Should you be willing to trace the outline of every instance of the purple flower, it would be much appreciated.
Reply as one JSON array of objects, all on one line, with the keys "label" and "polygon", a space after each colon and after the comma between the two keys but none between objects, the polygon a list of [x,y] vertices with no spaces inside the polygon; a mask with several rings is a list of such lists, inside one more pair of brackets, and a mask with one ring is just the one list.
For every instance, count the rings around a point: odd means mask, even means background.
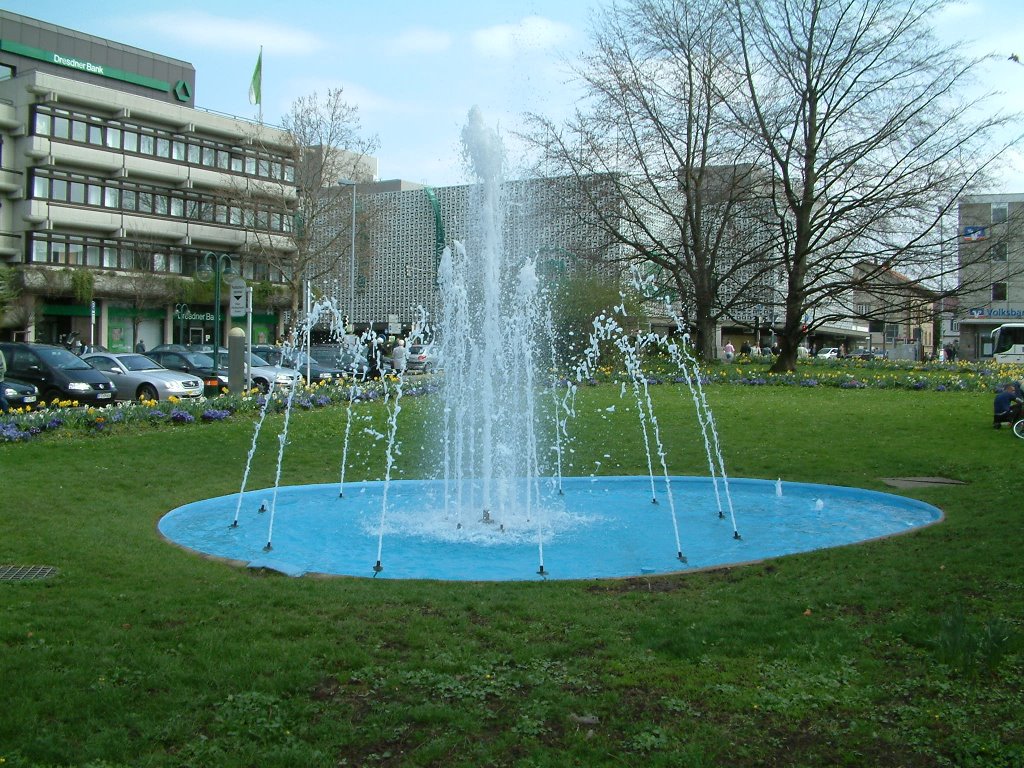
[{"label": "purple flower", "polygon": [[195,421],[194,416],[189,412],[179,409],[174,409],[170,415],[171,420],[177,423],[191,423]]},{"label": "purple flower", "polygon": [[201,419],[204,421],[220,421],[226,419],[231,415],[229,410],[223,409],[206,409],[201,415]]}]

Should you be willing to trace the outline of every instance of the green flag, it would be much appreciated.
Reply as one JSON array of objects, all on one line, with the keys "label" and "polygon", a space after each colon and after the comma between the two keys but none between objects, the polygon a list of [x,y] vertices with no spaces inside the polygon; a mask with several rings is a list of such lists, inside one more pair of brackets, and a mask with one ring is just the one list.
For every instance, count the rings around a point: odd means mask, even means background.
[{"label": "green flag", "polygon": [[261,104],[262,72],[262,45],[252,77],[249,90],[249,100],[251,104],[256,105]]}]

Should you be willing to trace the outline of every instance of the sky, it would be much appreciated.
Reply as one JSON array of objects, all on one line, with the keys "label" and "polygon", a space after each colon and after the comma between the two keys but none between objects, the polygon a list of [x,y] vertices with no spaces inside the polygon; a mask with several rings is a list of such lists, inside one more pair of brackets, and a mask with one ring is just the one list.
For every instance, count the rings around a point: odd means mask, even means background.
[{"label": "sky", "polygon": [[[341,86],[346,101],[358,107],[363,135],[378,137],[378,176],[440,186],[468,181],[461,157],[460,132],[472,107],[479,107],[486,121],[507,137],[506,146],[515,152],[513,134],[529,111],[557,119],[570,115],[580,96],[570,69],[587,47],[594,17],[609,0],[434,0],[425,3],[402,0],[225,0],[197,2],[178,0],[172,5],[141,4],[136,0],[105,0],[101,3],[82,3],[65,0],[2,0],[7,10],[186,61],[196,68],[195,106],[250,119],[257,118],[257,107],[248,104],[248,89],[259,51],[263,46],[263,121],[278,126],[295,98]],[[942,15],[937,30],[948,39],[970,39],[973,53],[995,53],[978,88],[999,90],[998,108],[1024,112],[1024,64],[1008,59],[1015,52],[1024,63],[1024,1],[965,0]],[[1024,191],[1024,153],[1017,153],[1015,165],[1008,159],[996,192]]]}]

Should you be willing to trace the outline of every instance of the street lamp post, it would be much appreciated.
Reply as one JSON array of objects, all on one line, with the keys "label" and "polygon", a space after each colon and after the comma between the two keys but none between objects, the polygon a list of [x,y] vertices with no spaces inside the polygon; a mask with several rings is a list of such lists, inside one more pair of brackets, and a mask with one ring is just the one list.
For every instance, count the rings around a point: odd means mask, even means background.
[{"label": "street lamp post", "polygon": [[233,263],[229,254],[221,253],[207,252],[197,273],[200,279],[207,280],[212,276],[214,281],[214,329],[213,348],[214,372],[216,373],[219,367],[221,296],[221,284],[224,274],[232,274]]},{"label": "street lamp post", "polygon": [[175,313],[178,320],[178,331],[179,329],[178,343],[183,344],[185,343],[184,329],[184,324],[186,317],[189,313],[189,305],[185,303],[179,303],[175,305]]},{"label": "street lamp post", "polygon": [[338,185],[351,187],[351,212],[350,233],[351,237],[350,248],[349,291],[348,313],[349,323],[354,325],[355,274],[356,270],[356,190],[357,182],[349,179],[338,179]]}]

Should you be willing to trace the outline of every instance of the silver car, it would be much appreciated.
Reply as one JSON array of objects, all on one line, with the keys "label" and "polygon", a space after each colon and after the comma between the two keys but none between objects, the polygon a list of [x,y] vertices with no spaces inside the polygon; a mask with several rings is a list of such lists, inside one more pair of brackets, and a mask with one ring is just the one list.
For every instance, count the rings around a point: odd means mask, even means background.
[{"label": "silver car", "polygon": [[[301,383],[303,376],[298,370],[278,365],[272,365],[255,353],[251,353],[252,368],[249,372],[253,386],[264,392],[270,391],[271,387],[288,390],[294,383]],[[220,369],[226,373],[228,368],[228,350],[224,347],[219,347],[216,357]],[[212,345],[193,345],[189,349],[208,355],[213,359],[214,354]]]},{"label": "silver car", "polygon": [[191,399],[200,397],[203,393],[203,381],[195,376],[168,369],[143,354],[131,353],[92,353],[82,358],[93,367],[107,375],[116,384],[118,399],[129,400],[139,399],[150,400],[167,400],[172,397],[180,399]]}]

